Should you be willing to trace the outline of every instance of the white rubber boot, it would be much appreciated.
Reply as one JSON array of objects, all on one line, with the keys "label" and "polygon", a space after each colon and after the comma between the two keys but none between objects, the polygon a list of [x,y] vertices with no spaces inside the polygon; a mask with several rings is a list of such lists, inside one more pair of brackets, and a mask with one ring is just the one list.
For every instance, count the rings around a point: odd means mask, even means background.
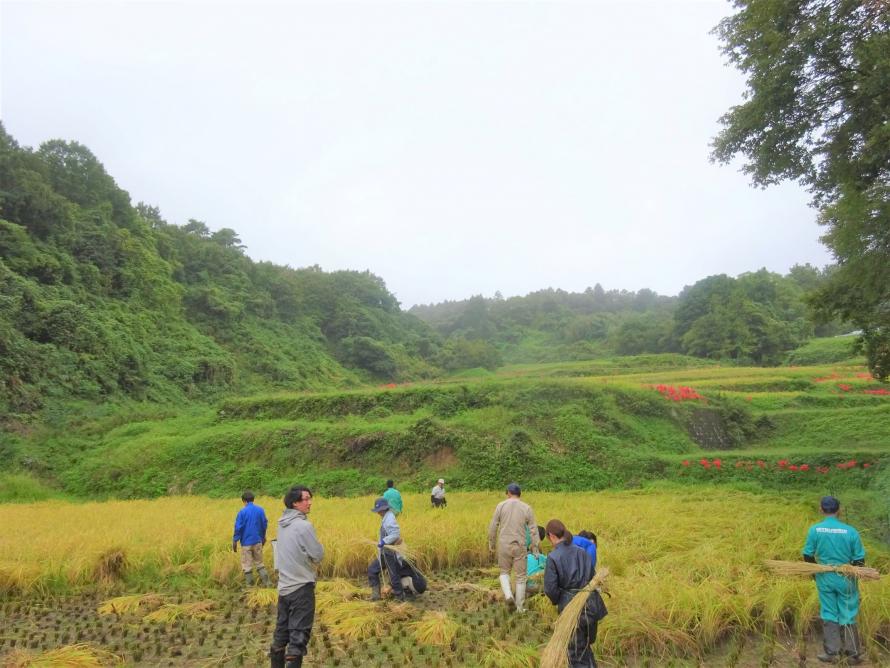
[{"label": "white rubber boot", "polygon": [[500,574],[499,579],[506,603],[510,603],[514,601],[510,583],[510,578],[509,574]]},{"label": "white rubber boot", "polygon": [[526,590],[527,582],[517,582],[516,587],[516,594],[515,598],[516,606],[516,611],[520,613],[525,612],[524,602],[526,595]]}]

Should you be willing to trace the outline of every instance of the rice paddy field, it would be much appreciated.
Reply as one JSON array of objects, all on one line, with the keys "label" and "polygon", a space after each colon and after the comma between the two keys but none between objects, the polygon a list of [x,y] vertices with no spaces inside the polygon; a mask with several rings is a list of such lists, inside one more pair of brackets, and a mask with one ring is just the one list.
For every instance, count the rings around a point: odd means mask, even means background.
[{"label": "rice paddy field", "polygon": [[[142,500],[76,503],[60,500],[0,506],[0,666],[76,665],[215,666],[263,666],[274,623],[275,590],[244,587],[230,543],[232,522],[241,502],[192,496]],[[700,485],[591,493],[539,493],[527,488],[522,497],[533,506],[539,524],[559,517],[573,530],[590,529],[598,535],[601,565],[609,567],[607,615],[594,648],[598,661],[607,666],[797,666],[813,665],[819,642],[818,599],[810,578],[779,578],[763,567],[766,559],[798,560],[807,526],[819,518],[812,493],[748,493],[723,487]],[[447,509],[433,510],[426,495],[405,495],[406,509],[400,519],[403,535],[430,580],[430,590],[410,603],[371,603],[364,576],[379,520],[370,510],[372,498],[316,498],[310,517],[327,552],[319,575],[317,620],[305,666],[536,666],[557,615],[544,596],[532,596],[527,614],[510,614],[500,601],[494,559],[487,551],[486,528],[500,493],[449,493]],[[890,585],[886,576],[876,582],[863,582],[860,625],[868,647],[868,666],[890,666]],[[866,533],[867,564],[890,573],[890,552]],[[260,498],[270,519],[270,539],[282,507],[280,499]],[[271,571],[271,549],[264,554]]]}]

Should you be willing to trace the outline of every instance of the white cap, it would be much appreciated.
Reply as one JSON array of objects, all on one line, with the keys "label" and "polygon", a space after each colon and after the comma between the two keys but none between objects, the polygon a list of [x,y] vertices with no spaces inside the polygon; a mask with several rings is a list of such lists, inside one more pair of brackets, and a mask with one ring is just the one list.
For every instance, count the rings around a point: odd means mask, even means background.
[{"label": "white cap", "polygon": [[441,484],[444,484],[445,482],[445,480],[441,478],[436,481]]}]

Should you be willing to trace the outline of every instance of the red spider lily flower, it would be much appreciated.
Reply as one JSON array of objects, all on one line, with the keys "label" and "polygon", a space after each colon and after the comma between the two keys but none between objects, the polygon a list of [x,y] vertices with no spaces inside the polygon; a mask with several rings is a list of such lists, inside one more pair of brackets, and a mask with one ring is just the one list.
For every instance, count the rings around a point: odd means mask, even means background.
[{"label": "red spider lily flower", "polygon": [[824,474],[828,473],[830,469],[830,467],[826,466],[821,466],[817,469],[819,473]]},{"label": "red spider lily flower", "polygon": [[867,463],[863,463],[862,466],[864,468],[869,468],[873,465],[871,463],[865,462]]},{"label": "red spider lily flower", "polygon": [[711,466],[710,462],[707,459],[703,458],[699,462],[704,468],[709,469]]},{"label": "red spider lily flower", "polygon": [[784,459],[778,461],[778,466],[781,468],[785,468],[788,463],[788,461]]},{"label": "red spider lily flower", "polygon": [[713,462],[713,466],[719,469],[721,468],[722,464],[722,460],[720,459],[714,459]]},{"label": "red spider lily flower", "polygon": [[837,386],[840,390],[844,392],[848,392],[852,390],[852,386],[848,384],[838,384]]},{"label": "red spider lily flower", "polygon": [[863,393],[871,395],[882,396],[890,396],[890,390],[883,388],[877,389],[869,389],[863,390]]},{"label": "red spider lily flower", "polygon": [[766,462],[762,460],[757,460],[757,464],[761,469],[765,468],[766,464]]},{"label": "red spider lily flower", "polygon": [[689,467],[690,465],[690,464],[689,460],[684,460],[683,459],[682,464],[685,467]]},{"label": "red spider lily flower", "polygon": [[801,464],[799,468],[800,471],[809,471],[810,467],[808,464]]},{"label": "red spider lily flower", "polygon": [[870,373],[857,373],[856,376],[858,378],[871,380],[872,377]]},{"label": "red spider lily flower", "polygon": [[788,466],[788,470],[791,471],[797,471],[799,466],[791,464],[793,465]]}]

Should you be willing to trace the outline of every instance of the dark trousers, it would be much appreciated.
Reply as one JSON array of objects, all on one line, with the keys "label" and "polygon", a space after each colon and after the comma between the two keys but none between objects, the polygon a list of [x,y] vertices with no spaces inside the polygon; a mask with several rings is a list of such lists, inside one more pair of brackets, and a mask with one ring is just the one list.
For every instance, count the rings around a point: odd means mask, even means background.
[{"label": "dark trousers", "polygon": [[315,613],[315,583],[307,583],[287,595],[278,597],[277,618],[271,649],[272,653],[279,653],[286,648],[286,656],[293,657],[306,655]]},{"label": "dark trousers", "polygon": [[447,502],[445,498],[436,498],[435,496],[431,496],[431,503],[433,507],[442,508],[447,506]]},{"label": "dark trousers", "polygon": [[[397,556],[390,550],[383,549],[379,551],[382,553],[384,563],[389,574],[390,582],[394,596],[402,596],[404,592],[401,582],[400,567]],[[369,565],[368,570],[368,579],[371,587],[379,587],[381,582],[381,566],[380,559],[373,559]]]},{"label": "dark trousers", "polygon": [[605,604],[599,592],[595,591],[590,594],[580,617],[575,635],[569,643],[568,654],[570,668],[596,668],[597,664],[594,657],[591,646],[596,640],[598,621],[608,614]]}]

